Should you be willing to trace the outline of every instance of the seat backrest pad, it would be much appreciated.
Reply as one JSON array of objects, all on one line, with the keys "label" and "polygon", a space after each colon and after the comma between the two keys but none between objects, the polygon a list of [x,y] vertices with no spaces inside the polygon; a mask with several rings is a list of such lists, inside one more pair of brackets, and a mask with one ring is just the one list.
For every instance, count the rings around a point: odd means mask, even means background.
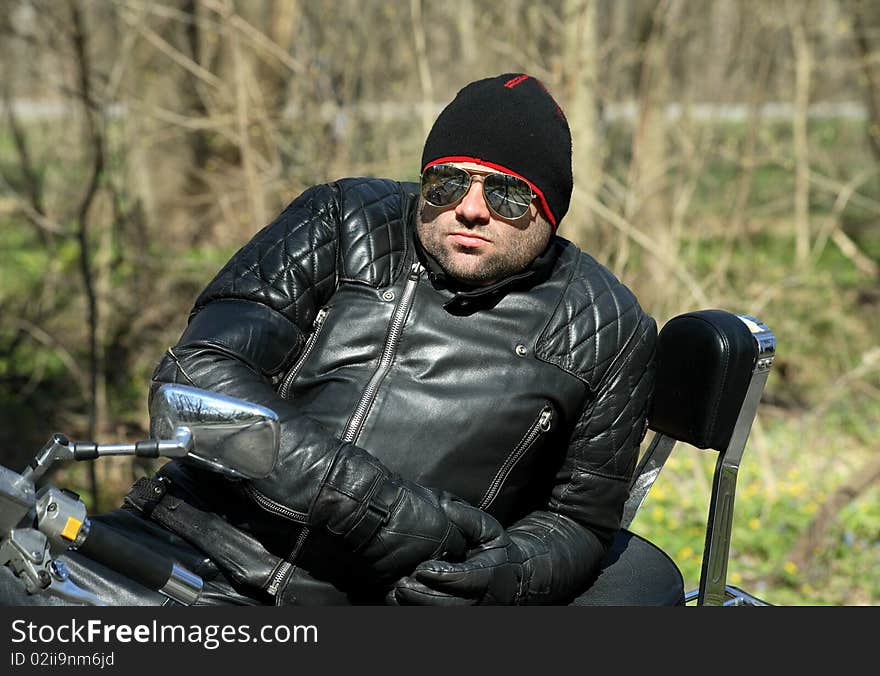
[{"label": "seat backrest pad", "polygon": [[656,383],[649,414],[649,428],[702,449],[711,448],[721,451],[728,445],[749,385],[758,354],[758,346],[745,322],[736,315],[725,310],[709,309],[685,313],[669,319],[658,334]]}]

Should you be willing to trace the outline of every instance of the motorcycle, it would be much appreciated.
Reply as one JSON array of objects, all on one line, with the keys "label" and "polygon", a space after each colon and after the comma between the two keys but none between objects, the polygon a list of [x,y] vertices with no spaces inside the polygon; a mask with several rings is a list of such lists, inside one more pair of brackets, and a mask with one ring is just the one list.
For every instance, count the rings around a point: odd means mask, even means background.
[{"label": "motorcycle", "polygon": [[[64,461],[93,461],[101,457],[118,456],[181,458],[234,479],[253,479],[267,476],[276,463],[281,429],[276,414],[265,407],[193,387],[169,384],[157,389],[150,407],[150,438],[132,443],[97,444],[93,442],[73,441],[56,432],[20,474],[0,464],[0,564],[8,570],[0,586],[17,584],[18,594],[7,592],[7,604],[40,605],[50,596],[52,604],[102,605],[144,599],[119,595],[120,577],[106,572],[115,570],[134,586],[140,585],[161,595],[166,601],[188,606],[199,602],[204,592],[204,579],[180,561],[186,557],[186,545],[163,540],[168,553],[162,552],[163,544],[147,537],[129,537],[122,513],[108,519],[89,517],[85,504],[75,493],[49,484],[37,490],[36,485],[54,463]],[[99,595],[87,587],[101,588],[98,577],[108,581],[114,594]],[[70,572],[71,564],[91,585],[78,584]],[[185,556],[169,555],[175,548]]]},{"label": "motorcycle", "polygon": [[[776,339],[769,327],[754,316],[715,309],[686,312],[667,321],[658,334],[655,391],[646,425],[655,433],[641,456],[632,480],[619,531],[588,589],[574,600],[573,605],[738,606],[769,606],[768,602],[727,583],[737,474],[775,355]],[[235,479],[267,477],[277,459],[280,432],[277,414],[267,408],[183,385],[163,385],[151,402],[151,438],[131,444],[75,443],[56,433],[21,474],[0,466],[0,570],[0,591],[17,583],[16,593],[7,594],[6,605],[32,605],[44,603],[102,605],[258,603],[238,594],[230,585],[213,581],[218,569],[196,548],[151,522],[119,512],[89,518],[77,495],[48,485],[36,492],[35,483],[55,461],[90,460],[109,455],[183,458]],[[718,452],[706,527],[699,589],[685,592],[681,570],[662,549],[629,529],[676,443]],[[204,572],[213,574],[206,585]]]}]

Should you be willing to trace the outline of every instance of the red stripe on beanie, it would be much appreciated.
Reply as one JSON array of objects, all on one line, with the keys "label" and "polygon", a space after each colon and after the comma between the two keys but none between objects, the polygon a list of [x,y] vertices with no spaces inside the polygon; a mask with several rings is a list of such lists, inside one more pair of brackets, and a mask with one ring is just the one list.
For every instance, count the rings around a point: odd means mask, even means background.
[{"label": "red stripe on beanie", "polygon": [[504,83],[504,87],[508,88],[512,88],[524,81],[529,79],[530,75],[523,74]]}]

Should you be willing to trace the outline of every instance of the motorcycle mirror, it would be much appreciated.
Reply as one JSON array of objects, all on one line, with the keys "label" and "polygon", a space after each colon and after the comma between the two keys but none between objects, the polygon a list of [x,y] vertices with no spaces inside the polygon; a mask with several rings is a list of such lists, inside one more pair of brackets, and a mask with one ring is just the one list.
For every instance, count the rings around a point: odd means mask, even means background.
[{"label": "motorcycle mirror", "polygon": [[266,477],[275,466],[280,444],[280,424],[277,414],[269,408],[207,390],[179,384],[164,384],[155,391],[150,401],[150,434],[153,439],[172,439],[191,434],[193,438],[192,450],[184,457],[193,462],[233,477],[254,479]]}]

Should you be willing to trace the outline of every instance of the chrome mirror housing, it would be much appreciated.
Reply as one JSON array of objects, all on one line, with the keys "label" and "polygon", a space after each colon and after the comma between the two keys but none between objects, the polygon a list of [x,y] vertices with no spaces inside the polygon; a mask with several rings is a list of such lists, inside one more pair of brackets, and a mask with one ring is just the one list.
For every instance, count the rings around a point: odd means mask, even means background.
[{"label": "chrome mirror housing", "polygon": [[203,389],[177,384],[164,384],[155,391],[150,401],[150,434],[153,439],[179,439],[191,434],[192,440],[184,459],[232,477],[253,479],[266,477],[275,466],[280,444],[280,424],[277,414],[266,407]]}]

